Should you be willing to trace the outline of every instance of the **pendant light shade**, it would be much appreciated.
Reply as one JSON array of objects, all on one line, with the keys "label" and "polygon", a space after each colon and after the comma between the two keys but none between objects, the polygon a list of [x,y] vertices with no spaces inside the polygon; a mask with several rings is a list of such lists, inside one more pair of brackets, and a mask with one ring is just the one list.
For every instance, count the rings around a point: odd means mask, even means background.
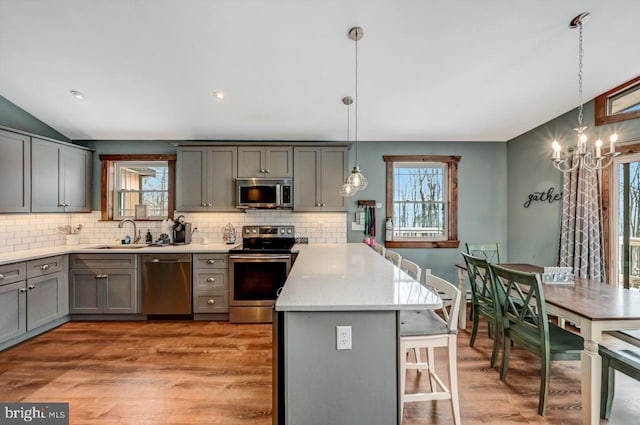
[{"label": "pendant light shade", "polygon": [[357,163],[354,166],[348,179],[348,183],[352,185],[357,191],[362,190],[366,188],[368,184],[366,177],[362,173]]}]

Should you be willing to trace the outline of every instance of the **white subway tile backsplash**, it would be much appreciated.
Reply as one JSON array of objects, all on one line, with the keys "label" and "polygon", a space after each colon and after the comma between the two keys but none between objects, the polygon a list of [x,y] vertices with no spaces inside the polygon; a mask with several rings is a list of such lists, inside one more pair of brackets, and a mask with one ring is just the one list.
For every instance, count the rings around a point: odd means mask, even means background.
[{"label": "white subway tile backsplash", "polygon": [[[80,234],[80,243],[102,244],[113,243],[121,239],[127,234],[131,234],[132,230],[130,226],[120,230],[115,222],[100,222],[101,214],[98,210],[88,214],[22,214],[0,215],[0,252],[7,252],[62,245],[66,244],[64,236],[57,228],[61,226],[82,224],[83,228]],[[277,224],[295,225],[297,237],[309,237],[309,243],[346,243],[347,213],[295,213],[290,211],[250,210],[244,213],[177,213],[176,216],[182,214],[198,229],[193,236],[193,243],[199,243],[204,237],[213,242],[222,242],[223,228],[229,222],[238,230],[238,242],[241,238],[240,232],[243,225]],[[137,222],[143,238],[149,228],[155,240],[160,236],[160,222]]]}]

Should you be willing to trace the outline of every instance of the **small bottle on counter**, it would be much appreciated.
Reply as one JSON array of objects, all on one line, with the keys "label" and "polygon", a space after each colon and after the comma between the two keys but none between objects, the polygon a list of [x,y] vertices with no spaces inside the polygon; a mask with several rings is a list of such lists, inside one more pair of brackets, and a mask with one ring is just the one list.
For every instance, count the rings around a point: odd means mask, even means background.
[{"label": "small bottle on counter", "polygon": [[153,243],[153,239],[152,235],[149,228],[148,230],[147,228],[147,232],[145,237],[145,241],[148,245],[149,244]]}]

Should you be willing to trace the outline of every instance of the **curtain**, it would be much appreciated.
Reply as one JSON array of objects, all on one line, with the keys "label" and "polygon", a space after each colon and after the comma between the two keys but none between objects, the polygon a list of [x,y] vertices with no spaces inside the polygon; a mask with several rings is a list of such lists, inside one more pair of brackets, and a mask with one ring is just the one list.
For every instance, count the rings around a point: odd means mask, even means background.
[{"label": "curtain", "polygon": [[599,172],[581,168],[564,174],[563,179],[562,217],[559,250],[559,265],[563,267],[572,267],[576,277],[602,282],[605,280],[604,247],[602,229],[602,210]]}]

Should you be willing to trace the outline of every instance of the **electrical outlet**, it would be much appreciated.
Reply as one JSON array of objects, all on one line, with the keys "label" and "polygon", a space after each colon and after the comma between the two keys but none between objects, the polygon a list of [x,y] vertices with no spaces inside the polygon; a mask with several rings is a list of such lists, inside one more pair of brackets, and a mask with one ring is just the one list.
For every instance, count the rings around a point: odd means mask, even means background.
[{"label": "electrical outlet", "polygon": [[352,326],[336,326],[336,350],[352,350]]}]

